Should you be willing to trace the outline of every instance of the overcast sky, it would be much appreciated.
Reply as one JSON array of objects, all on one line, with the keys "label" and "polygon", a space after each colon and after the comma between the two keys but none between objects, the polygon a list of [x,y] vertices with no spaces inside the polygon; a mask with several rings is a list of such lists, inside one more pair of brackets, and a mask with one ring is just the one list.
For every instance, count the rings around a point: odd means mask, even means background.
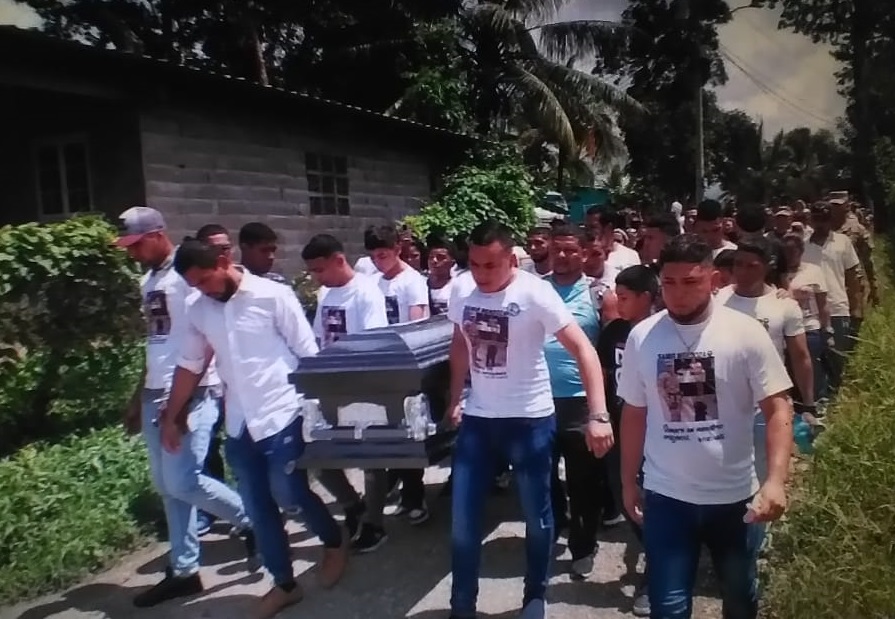
[{"label": "overcast sky", "polygon": [[[736,13],[732,22],[720,29],[720,42],[735,61],[753,77],[749,77],[727,60],[728,83],[717,91],[722,107],[742,109],[757,119],[763,119],[767,138],[781,129],[789,129],[802,126],[834,129],[836,119],[843,114],[845,103],[836,91],[835,72],[839,68],[828,47],[815,44],[802,35],[776,29],[779,12],[765,9],[745,9]],[[563,20],[590,19],[617,20],[627,4],[627,0],[571,0],[558,17]],[[727,0],[732,7],[748,4],[748,0]]]},{"label": "overcast sky", "polygon": [[[844,100],[837,94],[834,75],[837,65],[826,46],[813,44],[808,38],[791,32],[777,30],[777,12],[768,10],[747,9],[737,12],[732,22],[720,29],[721,43],[736,62],[750,74],[751,78],[729,61],[727,67],[729,82],[719,90],[720,103],[727,108],[739,108],[765,123],[766,138],[780,129],[789,129],[802,126],[834,128],[836,119],[844,113]],[[587,19],[617,20],[627,4],[627,0],[571,0],[557,18],[564,20]],[[11,24],[23,27],[34,27],[40,21],[30,8],[9,0],[0,0],[0,24]],[[747,4],[747,0],[728,0],[734,5]]]}]

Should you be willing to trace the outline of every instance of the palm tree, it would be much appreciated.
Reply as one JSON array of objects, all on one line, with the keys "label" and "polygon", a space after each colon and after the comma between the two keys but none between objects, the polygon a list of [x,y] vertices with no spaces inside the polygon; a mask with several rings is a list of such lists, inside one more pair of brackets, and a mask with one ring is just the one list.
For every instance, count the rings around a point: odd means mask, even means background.
[{"label": "palm tree", "polygon": [[[565,22],[551,21],[569,0],[478,0],[465,3],[458,16],[456,50],[470,93],[469,103],[477,133],[521,136],[524,146],[541,149],[550,144],[557,149],[559,186],[564,178],[563,168],[582,159],[592,162],[613,159],[620,151],[613,111],[642,111],[641,104],[610,83],[575,67],[581,59],[616,50],[626,36],[626,29],[618,24],[596,20]],[[402,97],[393,108],[398,114],[409,98]]]}]

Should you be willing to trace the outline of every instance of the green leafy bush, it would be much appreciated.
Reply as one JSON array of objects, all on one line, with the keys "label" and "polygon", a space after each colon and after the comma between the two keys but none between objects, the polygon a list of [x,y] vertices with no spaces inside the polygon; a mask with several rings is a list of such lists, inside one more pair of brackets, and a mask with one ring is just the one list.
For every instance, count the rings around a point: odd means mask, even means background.
[{"label": "green leafy bush", "polygon": [[460,232],[468,232],[484,220],[497,220],[509,226],[520,240],[534,224],[535,189],[532,178],[515,149],[509,145],[476,152],[472,156],[470,162],[460,167],[446,178],[444,186],[432,203],[422,208],[419,214],[407,217],[404,221],[420,239],[433,232],[447,234],[452,237]]},{"label": "green leafy bush", "polygon": [[846,384],[829,412],[828,430],[816,440],[816,453],[807,470],[795,478],[791,508],[785,520],[772,529],[765,606],[766,616],[776,619],[849,618],[881,619],[895,617],[895,489],[895,460],[892,456],[895,443],[895,396],[891,390],[895,380],[895,302],[888,246],[881,242],[875,257],[881,286],[881,304],[870,312],[862,328],[859,344],[847,370]]},{"label": "green leafy bush", "polygon": [[30,224],[0,228],[0,428],[0,455],[8,454],[30,441],[61,436],[71,431],[103,425],[120,411],[127,393],[134,388],[140,362],[140,342],[145,331],[140,313],[140,297],[136,269],[124,253],[113,245],[115,229],[99,217],[83,217],[46,225]]},{"label": "green leafy bush", "polygon": [[154,514],[146,451],[139,439],[125,436],[119,428],[110,427],[51,446],[38,444],[25,447],[10,458],[0,461],[0,600],[11,601],[62,588],[88,573],[106,566],[121,553],[132,550],[148,538],[149,530],[142,523],[152,522]]}]

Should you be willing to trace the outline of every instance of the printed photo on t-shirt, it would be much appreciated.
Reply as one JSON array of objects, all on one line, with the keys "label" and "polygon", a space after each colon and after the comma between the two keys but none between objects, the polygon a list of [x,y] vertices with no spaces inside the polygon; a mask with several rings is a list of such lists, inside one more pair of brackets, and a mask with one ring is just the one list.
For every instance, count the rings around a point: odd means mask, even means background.
[{"label": "printed photo on t-shirt", "polygon": [[397,296],[386,296],[385,299],[388,324],[396,324],[400,322],[400,318],[398,298]]},{"label": "printed photo on t-shirt", "polygon": [[437,300],[430,294],[429,300],[430,310],[430,315],[435,316],[447,313],[448,307],[448,302],[446,301]]},{"label": "printed photo on t-shirt", "polygon": [[330,344],[335,341],[342,335],[347,333],[346,309],[342,307],[324,306],[322,309],[322,315],[324,338],[324,346]]},{"label": "printed photo on t-shirt", "polygon": [[155,339],[164,339],[170,334],[171,326],[171,319],[167,303],[167,294],[162,290],[155,290],[147,292],[145,302],[145,311],[148,322],[148,336],[150,340]]},{"label": "printed photo on t-shirt", "polygon": [[665,420],[671,423],[705,421],[709,421],[718,419],[717,396],[714,369],[714,357],[709,353],[676,354],[660,355],[657,362],[657,383]]},{"label": "printed photo on t-shirt", "polygon": [[463,329],[470,342],[471,368],[475,372],[495,377],[505,377],[507,373],[507,364],[509,321],[509,313],[504,310],[494,310],[465,306],[463,314]]}]

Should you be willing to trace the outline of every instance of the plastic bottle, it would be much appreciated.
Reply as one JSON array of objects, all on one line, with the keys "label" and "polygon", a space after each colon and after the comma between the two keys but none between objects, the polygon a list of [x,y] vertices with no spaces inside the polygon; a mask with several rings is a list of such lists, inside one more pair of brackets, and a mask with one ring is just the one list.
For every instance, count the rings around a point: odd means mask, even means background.
[{"label": "plastic bottle", "polygon": [[800,453],[804,455],[809,455],[814,452],[813,443],[813,432],[811,427],[803,418],[800,413],[794,416],[793,425],[794,441]]}]

